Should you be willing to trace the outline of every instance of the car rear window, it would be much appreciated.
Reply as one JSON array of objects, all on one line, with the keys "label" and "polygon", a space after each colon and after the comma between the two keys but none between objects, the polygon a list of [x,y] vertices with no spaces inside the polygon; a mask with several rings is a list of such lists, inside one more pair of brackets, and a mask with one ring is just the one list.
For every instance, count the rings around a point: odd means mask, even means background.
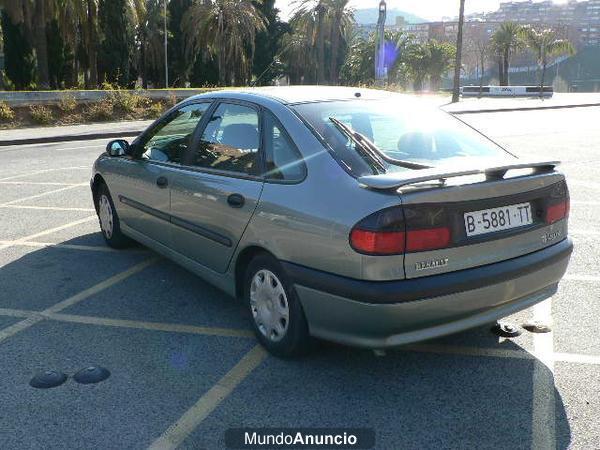
[{"label": "car rear window", "polygon": [[[331,122],[330,117],[334,117],[369,139],[383,152],[392,158],[436,166],[454,163],[459,164],[468,158],[503,159],[511,156],[495,143],[452,116],[434,108],[426,108],[413,101],[406,102],[392,97],[392,100],[370,100],[336,101],[300,104],[294,106],[295,110],[303,117],[332,149],[340,162],[347,167],[357,176],[376,173],[376,169],[356,149],[354,144]],[[385,171],[389,172],[407,169],[396,166],[388,165]]]}]

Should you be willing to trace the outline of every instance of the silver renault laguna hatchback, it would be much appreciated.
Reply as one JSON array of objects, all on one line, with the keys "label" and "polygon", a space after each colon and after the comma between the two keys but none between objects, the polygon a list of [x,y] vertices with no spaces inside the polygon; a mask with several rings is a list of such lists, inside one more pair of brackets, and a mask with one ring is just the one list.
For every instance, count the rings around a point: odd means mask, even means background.
[{"label": "silver renault laguna hatchback", "polygon": [[271,353],[286,357],[306,351],[313,337],[369,348],[387,348],[456,332],[500,319],[552,296],[566,270],[573,247],[566,230],[570,199],[564,176],[555,170],[556,161],[530,162],[520,160],[457,119],[407,96],[359,88],[317,87],[284,87],[213,92],[189,98],[171,109],[130,144],[122,140],[112,141],[94,164],[91,186],[103,236],[110,247],[121,248],[132,238],[171,259],[247,304],[257,338]]}]

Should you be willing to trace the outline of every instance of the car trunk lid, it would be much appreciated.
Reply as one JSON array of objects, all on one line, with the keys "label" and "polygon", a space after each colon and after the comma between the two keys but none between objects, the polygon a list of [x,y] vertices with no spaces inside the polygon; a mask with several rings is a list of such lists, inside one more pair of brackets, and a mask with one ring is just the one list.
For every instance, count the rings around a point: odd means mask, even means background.
[{"label": "car trunk lid", "polygon": [[519,163],[480,168],[455,170],[431,169],[363,177],[358,180],[363,186],[373,189],[395,192],[400,195],[403,208],[406,231],[405,256],[405,274],[407,278],[422,277],[485,265],[513,258],[536,251],[560,241],[567,236],[568,192],[563,175],[555,170],[556,162]]}]

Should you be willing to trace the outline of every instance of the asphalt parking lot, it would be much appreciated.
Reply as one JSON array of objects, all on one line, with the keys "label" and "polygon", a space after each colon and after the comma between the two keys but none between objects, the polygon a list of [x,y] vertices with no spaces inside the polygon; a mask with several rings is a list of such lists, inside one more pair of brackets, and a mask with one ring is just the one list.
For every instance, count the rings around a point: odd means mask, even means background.
[{"label": "asphalt parking lot", "polygon": [[[232,427],[349,427],[374,428],[377,449],[424,448],[600,448],[600,238],[600,107],[557,110],[462,115],[461,119],[487,133],[518,155],[563,160],[571,191],[570,229],[576,248],[566,277],[555,298],[508,318],[518,325],[534,318],[552,326],[551,334],[524,333],[515,339],[499,338],[483,328],[378,355],[373,352],[323,344],[308,358],[286,362],[266,355],[251,336],[248,318],[242,306],[188,272],[140,246],[118,252],[103,246],[88,185],[92,162],[105,146],[104,140],[0,148],[0,367],[0,448],[11,448],[223,448],[225,430]],[[92,364],[110,369],[111,377],[97,384],[78,384],[72,379],[53,389],[33,389],[28,382],[37,371],[58,370],[70,375]]]}]

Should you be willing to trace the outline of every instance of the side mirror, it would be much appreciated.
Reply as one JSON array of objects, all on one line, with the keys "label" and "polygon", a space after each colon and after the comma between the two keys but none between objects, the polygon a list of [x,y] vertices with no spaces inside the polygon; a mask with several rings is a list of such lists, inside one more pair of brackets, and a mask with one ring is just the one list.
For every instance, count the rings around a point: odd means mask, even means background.
[{"label": "side mirror", "polygon": [[107,154],[112,157],[116,157],[123,156],[129,153],[129,148],[130,148],[129,144],[126,140],[120,139],[115,140],[111,141],[107,144],[106,150]]}]

